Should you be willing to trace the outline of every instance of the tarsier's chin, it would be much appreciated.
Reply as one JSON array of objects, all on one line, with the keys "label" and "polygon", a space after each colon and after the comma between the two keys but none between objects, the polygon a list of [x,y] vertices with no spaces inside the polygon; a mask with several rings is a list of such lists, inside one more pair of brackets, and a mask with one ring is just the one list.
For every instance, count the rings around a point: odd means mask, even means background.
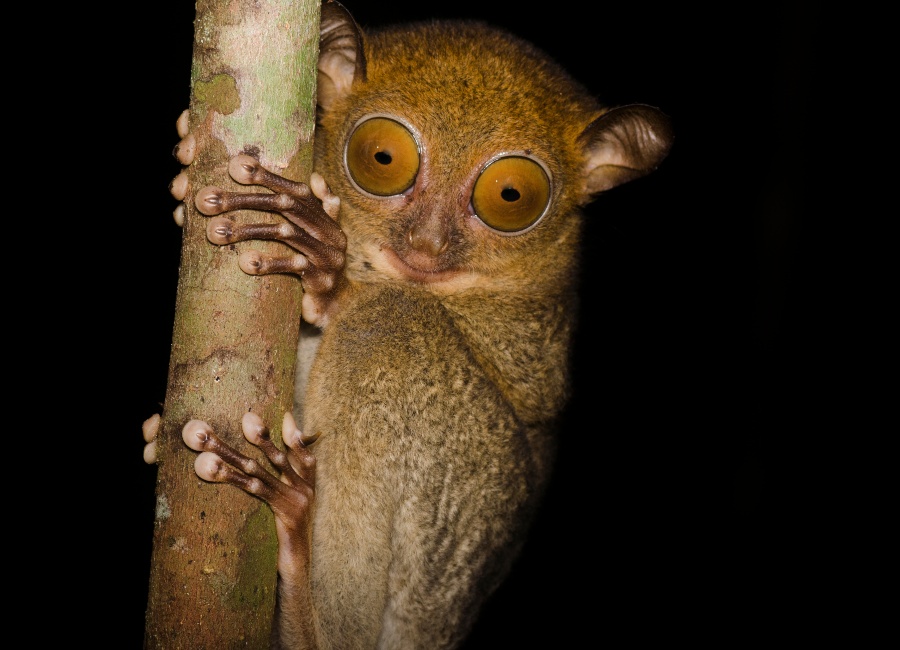
[{"label": "tarsier's chin", "polygon": [[[293,273],[304,286],[304,318],[318,329],[310,367],[299,373],[297,420],[287,415],[283,427],[286,456],[273,445],[261,420],[244,417],[244,435],[270,460],[274,473],[252,464],[221,441],[208,424],[193,420],[184,427],[185,442],[203,455],[196,469],[202,478],[244,488],[273,507],[280,546],[276,648],[453,648],[465,639],[483,603],[505,577],[520,548],[551,471],[555,430],[569,390],[567,363],[575,313],[575,285],[583,207],[599,193],[653,171],[667,155],[673,136],[667,117],[650,106],[605,107],[536,48],[509,34],[478,22],[429,22],[362,32],[342,5],[327,1],[322,5],[315,171],[308,184],[286,181],[246,155],[233,159],[229,172],[239,183],[267,187],[278,196],[203,188],[190,198],[185,185],[173,182],[172,193],[210,216],[208,238],[217,245],[272,238],[285,244],[281,257],[244,252],[240,267],[252,274]],[[286,217],[281,227],[233,222],[227,214],[235,209],[268,210]],[[195,143],[182,122],[181,162],[191,164]],[[149,462],[159,419],[145,425]]]}]

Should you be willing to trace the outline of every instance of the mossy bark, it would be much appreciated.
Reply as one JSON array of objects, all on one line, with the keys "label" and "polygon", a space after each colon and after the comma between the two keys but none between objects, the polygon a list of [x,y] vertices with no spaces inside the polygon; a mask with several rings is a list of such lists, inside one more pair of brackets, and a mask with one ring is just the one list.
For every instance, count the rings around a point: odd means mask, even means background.
[{"label": "mossy bark", "polygon": [[[246,454],[260,459],[261,454],[244,440],[239,427],[243,413],[253,409],[271,426],[275,440],[280,442],[281,416],[291,409],[302,296],[298,279],[290,276],[248,276],[238,268],[239,253],[249,247],[270,252],[285,252],[280,243],[250,242],[217,248],[206,240],[207,218],[194,209],[193,196],[203,186],[266,192],[236,185],[227,174],[228,159],[241,152],[254,154],[267,167],[293,179],[305,180],[311,172],[320,4],[318,0],[258,0],[252,3],[221,0],[197,0],[191,77],[190,128],[197,140],[197,154],[187,170],[189,181],[167,393],[158,441],[157,506],[144,648],[173,649],[267,648],[275,598],[277,545],[271,511],[263,503],[232,486],[205,483],[194,474],[195,455],[180,438],[183,425],[192,418],[208,420],[219,436]],[[238,221],[278,221],[278,215],[246,212],[228,215]]]}]

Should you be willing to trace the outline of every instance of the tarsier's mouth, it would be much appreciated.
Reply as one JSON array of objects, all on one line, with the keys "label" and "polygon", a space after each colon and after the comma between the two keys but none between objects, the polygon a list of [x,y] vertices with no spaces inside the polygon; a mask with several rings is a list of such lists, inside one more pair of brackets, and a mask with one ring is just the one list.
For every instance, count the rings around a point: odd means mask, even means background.
[{"label": "tarsier's mouth", "polygon": [[389,246],[384,245],[379,249],[392,268],[406,278],[421,283],[432,283],[448,281],[458,276],[462,272],[458,268],[442,264],[430,256],[413,251],[401,255]]}]

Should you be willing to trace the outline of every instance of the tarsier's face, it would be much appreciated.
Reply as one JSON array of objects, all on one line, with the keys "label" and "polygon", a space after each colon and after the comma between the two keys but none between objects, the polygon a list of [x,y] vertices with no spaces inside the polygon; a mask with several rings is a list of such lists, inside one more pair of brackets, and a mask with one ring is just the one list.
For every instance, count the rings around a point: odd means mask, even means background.
[{"label": "tarsier's face", "polygon": [[[578,230],[578,216],[572,213],[579,200],[581,156],[576,137],[600,111],[592,99],[561,101],[558,89],[551,89],[545,79],[535,80],[534,63],[507,42],[486,45],[476,37],[469,41],[452,41],[460,56],[410,62],[408,48],[422,48],[422,43],[376,43],[371,50],[379,54],[368,59],[367,82],[354,83],[352,94],[322,118],[318,166],[342,201],[341,225],[348,236],[348,271],[363,280],[366,274],[418,282],[443,293],[502,281],[513,268],[518,276],[524,267],[543,274],[539,258],[542,247],[574,245]],[[493,49],[504,48],[505,60]]]}]

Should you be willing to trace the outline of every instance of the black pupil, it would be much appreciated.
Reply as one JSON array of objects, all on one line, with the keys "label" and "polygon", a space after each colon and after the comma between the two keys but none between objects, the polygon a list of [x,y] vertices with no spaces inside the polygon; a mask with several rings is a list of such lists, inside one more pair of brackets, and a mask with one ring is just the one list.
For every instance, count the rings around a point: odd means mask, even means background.
[{"label": "black pupil", "polygon": [[512,202],[517,201],[520,197],[520,193],[516,189],[512,188],[506,188],[501,191],[501,198],[508,202]]},{"label": "black pupil", "polygon": [[374,154],[375,160],[379,163],[383,165],[388,165],[392,162],[392,158],[390,154],[383,151],[379,151]]}]

